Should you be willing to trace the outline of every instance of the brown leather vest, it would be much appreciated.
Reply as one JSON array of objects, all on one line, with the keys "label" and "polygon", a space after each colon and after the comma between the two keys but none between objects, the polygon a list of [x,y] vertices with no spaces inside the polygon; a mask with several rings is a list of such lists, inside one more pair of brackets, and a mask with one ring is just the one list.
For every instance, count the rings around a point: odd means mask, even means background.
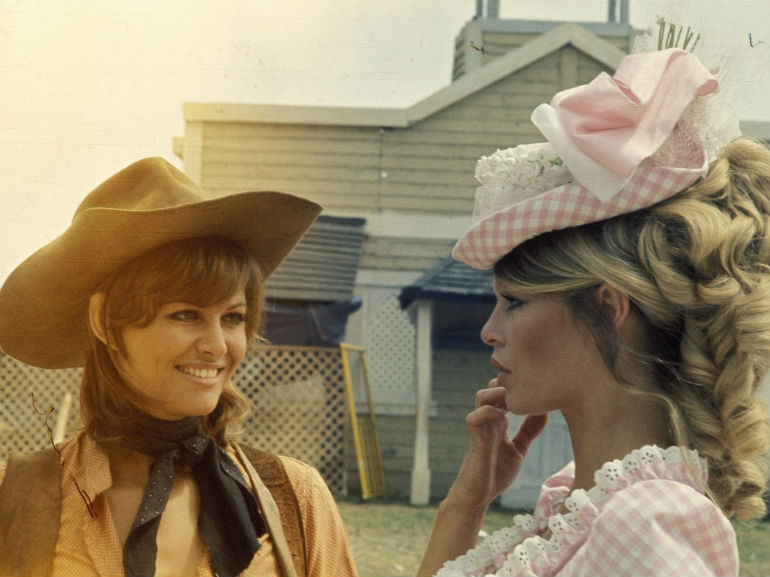
[{"label": "brown leather vest", "polygon": [[[14,456],[9,459],[4,480],[0,488],[0,577],[39,577],[50,574],[58,535],[61,509],[61,470],[58,455],[52,448],[22,456]],[[285,470],[278,457],[272,454],[243,445],[239,445],[270,492],[280,512],[281,523],[298,577],[306,577],[307,572],[304,533],[304,527],[298,502]]]}]

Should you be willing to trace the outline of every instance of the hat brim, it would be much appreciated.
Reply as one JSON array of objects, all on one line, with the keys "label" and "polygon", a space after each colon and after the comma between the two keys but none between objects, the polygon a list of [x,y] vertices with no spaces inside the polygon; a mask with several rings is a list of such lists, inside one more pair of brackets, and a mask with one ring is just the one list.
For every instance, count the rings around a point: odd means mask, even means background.
[{"label": "hat brim", "polygon": [[696,168],[678,168],[651,166],[640,167],[625,186],[607,202],[601,202],[590,190],[575,182],[565,184],[487,215],[471,226],[456,244],[452,252],[454,258],[476,269],[485,270],[494,267],[496,262],[523,242],[544,233],[595,222],[648,207],[669,197],[693,183],[707,171],[706,159],[701,156],[701,164]]},{"label": "hat brim", "polygon": [[43,368],[70,368],[84,365],[87,343],[87,312],[90,296],[105,276],[133,258],[151,249],[171,241],[194,237],[221,236],[232,239],[256,258],[266,279],[300,240],[321,211],[321,205],[292,195],[267,191],[243,193],[151,211],[92,208],[77,214],[67,231],[29,257],[12,272],[0,291],[0,345],[6,353],[26,363]]}]

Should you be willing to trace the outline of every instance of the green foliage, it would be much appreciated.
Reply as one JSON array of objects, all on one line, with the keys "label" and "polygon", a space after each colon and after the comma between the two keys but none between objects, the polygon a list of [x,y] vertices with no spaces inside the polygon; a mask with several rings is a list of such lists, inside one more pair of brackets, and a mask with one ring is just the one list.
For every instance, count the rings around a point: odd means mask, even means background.
[{"label": "green foliage", "polygon": [[[688,26],[685,33],[682,45],[680,47],[680,42],[682,42],[682,34],[684,30],[683,26],[678,26],[672,23],[667,23],[663,17],[659,17],[657,22],[659,25],[658,50],[670,48],[681,48],[687,51],[695,33]],[[689,50],[693,52],[700,38],[700,34],[698,34],[693,42]]]}]

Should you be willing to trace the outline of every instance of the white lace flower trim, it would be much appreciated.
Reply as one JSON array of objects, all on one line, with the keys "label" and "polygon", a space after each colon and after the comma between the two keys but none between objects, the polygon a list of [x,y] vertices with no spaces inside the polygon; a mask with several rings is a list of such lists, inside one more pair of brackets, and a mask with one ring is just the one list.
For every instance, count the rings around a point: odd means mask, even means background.
[{"label": "white lace flower trim", "polygon": [[534,536],[526,539],[520,544],[515,547],[512,553],[506,559],[497,575],[508,577],[525,575],[528,576],[534,576],[531,566],[532,560],[537,558],[546,553],[547,553],[549,546],[548,542],[540,536]]},{"label": "white lace flower trim", "polygon": [[437,572],[436,577],[481,577],[486,574],[485,570],[493,566],[499,566],[510,551],[512,543],[520,542],[535,531],[535,524],[533,516],[529,514],[518,514],[513,517],[513,525],[498,530],[489,535],[480,545],[454,560],[449,561]]},{"label": "white lace flower trim", "polygon": [[[534,515],[515,515],[513,526],[494,532],[476,548],[444,565],[435,577],[473,577],[504,576],[533,577],[544,574],[568,552],[572,543],[584,539],[599,511],[597,507],[613,493],[638,481],[659,478],[677,480],[696,486],[706,486],[707,464],[694,450],[683,451],[677,445],[663,449],[656,446],[645,446],[628,454],[624,458],[605,463],[594,475],[596,485],[588,490],[576,489],[563,499],[555,499],[543,508],[539,502]],[[546,539],[535,532],[547,527],[549,534]],[[563,505],[567,513],[554,512]]]},{"label": "white lace flower trim", "polygon": [[615,460],[604,464],[594,475],[595,486],[589,492],[589,496],[596,504],[598,495],[608,495],[626,486],[633,481],[660,477],[666,473],[678,472],[694,481],[696,485],[705,486],[707,473],[707,467],[705,461],[700,459],[696,451],[690,450],[684,453],[680,447],[672,446],[665,449],[655,446],[645,446],[628,454],[621,460]]},{"label": "white lace flower trim", "polygon": [[572,181],[573,177],[560,158],[548,142],[526,144],[498,151],[489,156],[483,156],[477,161],[475,176],[481,185],[476,192],[476,201],[473,218],[477,220],[532,197]]}]

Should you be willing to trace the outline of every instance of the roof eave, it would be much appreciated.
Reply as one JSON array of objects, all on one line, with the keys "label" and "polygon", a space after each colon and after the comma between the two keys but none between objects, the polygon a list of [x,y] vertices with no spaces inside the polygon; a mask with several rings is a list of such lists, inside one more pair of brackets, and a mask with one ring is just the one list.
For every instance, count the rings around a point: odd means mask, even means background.
[{"label": "roof eave", "polygon": [[530,41],[485,65],[463,76],[451,84],[426,98],[407,109],[407,119],[410,124],[419,122],[529,65],[549,54],[567,45],[572,45],[611,69],[615,69],[625,55],[625,53],[606,41],[590,32],[583,27],[573,23],[565,23],[555,27]]},{"label": "roof eave", "polygon": [[622,51],[580,25],[564,22],[516,49],[471,72],[408,108],[331,107],[282,105],[267,105],[244,103],[224,103],[188,102],[184,104],[184,118],[186,122],[225,122],[320,125],[406,128],[427,118],[567,45],[572,45],[611,69],[616,67],[624,55]]},{"label": "roof eave", "polygon": [[185,102],[183,111],[185,122],[223,122],[246,123],[295,124],[374,127],[407,127],[406,109],[388,108],[299,106],[287,105],[267,105],[243,103],[227,103]]}]

